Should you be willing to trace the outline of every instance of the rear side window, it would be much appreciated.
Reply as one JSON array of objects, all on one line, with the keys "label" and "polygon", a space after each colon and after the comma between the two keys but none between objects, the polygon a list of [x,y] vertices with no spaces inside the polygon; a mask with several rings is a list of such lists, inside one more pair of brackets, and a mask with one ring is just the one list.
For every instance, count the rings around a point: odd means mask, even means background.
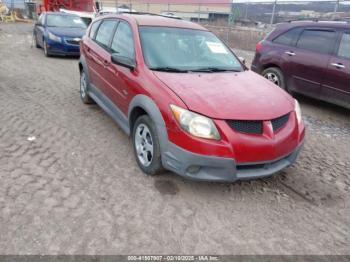
[{"label": "rear side window", "polygon": [[325,54],[329,53],[334,44],[334,41],[336,34],[334,31],[318,30],[310,30],[308,29],[303,31],[301,35],[297,44],[297,47],[303,49]]},{"label": "rear side window", "polygon": [[101,22],[101,20],[94,22],[91,26],[90,32],[89,33],[89,37],[92,39],[94,39],[96,31],[97,31],[98,27]]},{"label": "rear side window", "polygon": [[280,35],[272,41],[274,42],[274,43],[291,46],[294,46],[298,38],[300,33],[303,30],[300,28],[294,28]]},{"label": "rear side window", "polygon": [[129,25],[125,22],[120,22],[117,29],[114,37],[112,42],[111,49],[113,53],[116,53],[122,56],[127,57],[133,59],[134,57],[134,43],[132,34],[132,30]]},{"label": "rear side window", "polygon": [[117,23],[117,21],[113,20],[107,20],[103,21],[98,30],[95,38],[96,42],[103,46],[103,47],[108,48],[110,41],[114,31],[114,29]]},{"label": "rear side window", "polygon": [[343,34],[338,51],[338,56],[350,59],[350,33],[347,33]]}]

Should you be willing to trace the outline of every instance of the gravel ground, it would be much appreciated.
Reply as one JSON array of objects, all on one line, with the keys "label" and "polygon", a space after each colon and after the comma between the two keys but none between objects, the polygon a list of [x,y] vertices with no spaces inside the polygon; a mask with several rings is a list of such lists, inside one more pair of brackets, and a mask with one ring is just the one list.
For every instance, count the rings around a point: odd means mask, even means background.
[{"label": "gravel ground", "polygon": [[155,177],[146,177],[138,168],[134,159],[130,140],[112,120],[97,105],[87,106],[81,103],[78,91],[79,81],[77,59],[59,58],[45,58],[41,49],[31,48],[30,24],[0,24],[0,254],[9,254],[216,254],[350,254],[350,153],[350,111],[345,109],[299,96],[307,126],[307,134],[305,146],[297,163],[271,178],[230,184],[200,183],[186,181],[170,173]]}]

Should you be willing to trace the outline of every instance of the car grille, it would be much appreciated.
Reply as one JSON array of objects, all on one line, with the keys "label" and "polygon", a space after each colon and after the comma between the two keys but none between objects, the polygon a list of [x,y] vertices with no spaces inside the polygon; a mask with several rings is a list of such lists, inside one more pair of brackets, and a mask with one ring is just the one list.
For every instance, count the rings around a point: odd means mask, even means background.
[{"label": "car grille", "polygon": [[[250,134],[262,134],[263,132],[263,121],[257,120],[228,120],[227,122],[229,126],[233,129],[238,132]],[[290,114],[289,113],[287,114],[282,116],[271,120],[272,128],[273,126],[273,131],[276,132],[280,129],[288,122]]]},{"label": "car grille", "polygon": [[259,121],[233,120],[229,120],[228,123],[231,128],[239,132],[251,134],[262,134],[263,130],[263,121]]},{"label": "car grille", "polygon": [[288,122],[290,114],[286,114],[286,115],[280,117],[272,120],[271,123],[273,127],[274,132],[278,131],[281,128]]},{"label": "car grille", "polygon": [[74,39],[66,39],[66,41],[68,44],[75,45],[79,45],[80,43],[80,39],[78,38]]}]

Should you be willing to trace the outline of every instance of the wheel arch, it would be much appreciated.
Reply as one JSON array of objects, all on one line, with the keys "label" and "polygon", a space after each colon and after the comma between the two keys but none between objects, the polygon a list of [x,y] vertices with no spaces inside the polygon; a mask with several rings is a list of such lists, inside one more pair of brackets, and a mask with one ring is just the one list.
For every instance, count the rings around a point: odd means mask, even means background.
[{"label": "wheel arch", "polygon": [[85,57],[82,55],[81,54],[78,65],[80,74],[83,70],[85,72],[88,82],[89,85],[90,83],[90,79],[89,72]]},{"label": "wheel arch", "polygon": [[262,71],[260,72],[264,72],[263,71],[269,68],[277,68],[282,71],[282,68],[278,65],[275,63],[269,63],[267,64],[266,64],[262,66]]},{"label": "wheel arch", "polygon": [[145,95],[136,95],[130,103],[128,113],[129,126],[130,130],[130,134],[132,134],[135,122],[138,117],[145,114],[149,116],[155,124],[158,134],[161,151],[164,152],[168,143],[168,137],[166,125],[162,115],[157,105],[152,99]]}]

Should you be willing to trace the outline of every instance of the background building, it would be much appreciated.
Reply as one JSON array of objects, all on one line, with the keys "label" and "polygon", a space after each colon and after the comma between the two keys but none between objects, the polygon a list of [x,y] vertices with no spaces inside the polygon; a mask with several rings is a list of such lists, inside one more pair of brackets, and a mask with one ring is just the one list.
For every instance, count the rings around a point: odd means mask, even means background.
[{"label": "background building", "polygon": [[223,18],[224,19],[228,19],[229,13],[230,15],[231,5],[229,0],[168,0],[131,0],[133,1],[125,0],[101,0],[103,6],[110,7],[128,7],[140,12],[147,12],[159,14],[164,13],[171,13],[176,16],[189,20],[193,20],[210,21]]}]

